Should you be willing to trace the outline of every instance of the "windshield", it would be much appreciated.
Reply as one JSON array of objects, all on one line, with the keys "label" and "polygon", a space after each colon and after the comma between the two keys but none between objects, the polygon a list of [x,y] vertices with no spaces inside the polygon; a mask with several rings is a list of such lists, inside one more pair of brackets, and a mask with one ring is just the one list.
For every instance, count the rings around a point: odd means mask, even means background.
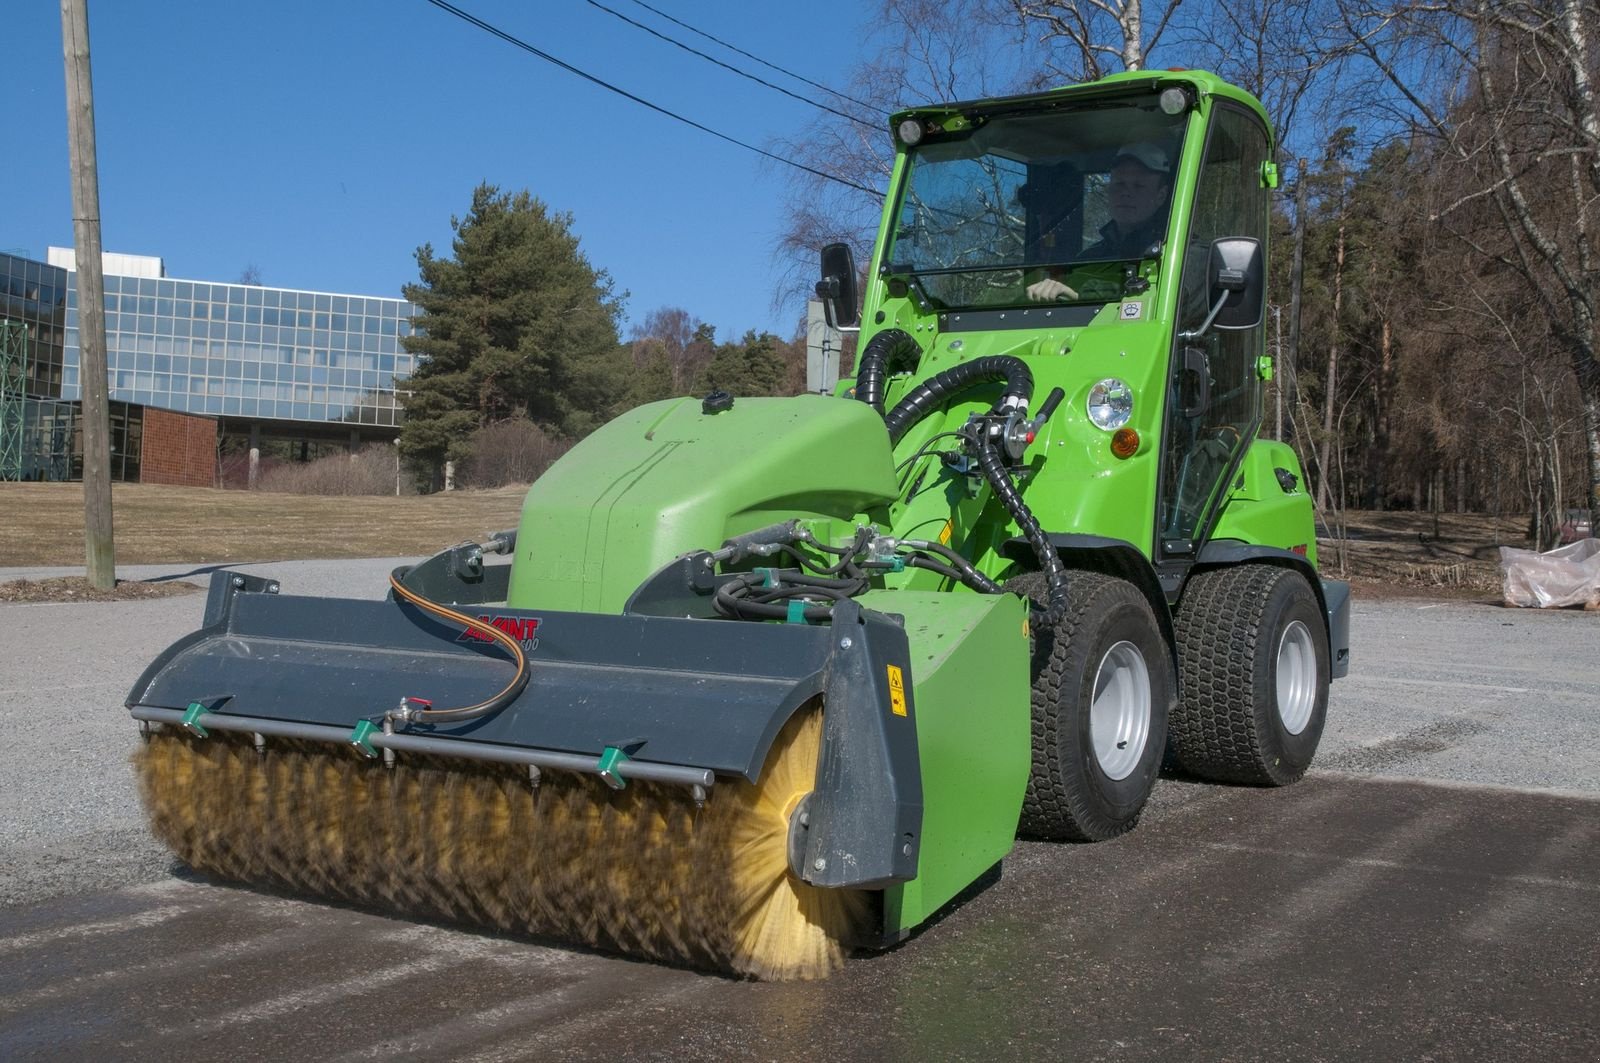
[{"label": "windshield", "polygon": [[[1121,295],[1121,264],[1160,253],[1172,196],[1172,175],[1181,146],[1185,117],[1164,114],[1154,93],[1049,112],[980,118],[971,133],[930,140],[912,151],[887,260],[891,272],[913,276],[926,298],[940,309],[1037,301],[1039,279],[1054,277],[1066,282],[1050,289],[1052,300],[1104,301]],[[1095,263],[1116,263],[1114,267],[1078,268]]]}]

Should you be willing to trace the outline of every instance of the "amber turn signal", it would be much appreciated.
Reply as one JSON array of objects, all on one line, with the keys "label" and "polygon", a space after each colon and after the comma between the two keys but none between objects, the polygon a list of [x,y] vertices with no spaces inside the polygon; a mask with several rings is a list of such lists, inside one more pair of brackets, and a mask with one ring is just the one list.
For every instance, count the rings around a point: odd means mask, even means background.
[{"label": "amber turn signal", "polygon": [[1115,432],[1112,437],[1111,444],[1112,453],[1119,459],[1125,459],[1134,455],[1139,448],[1140,440],[1138,433],[1133,428],[1123,427]]}]

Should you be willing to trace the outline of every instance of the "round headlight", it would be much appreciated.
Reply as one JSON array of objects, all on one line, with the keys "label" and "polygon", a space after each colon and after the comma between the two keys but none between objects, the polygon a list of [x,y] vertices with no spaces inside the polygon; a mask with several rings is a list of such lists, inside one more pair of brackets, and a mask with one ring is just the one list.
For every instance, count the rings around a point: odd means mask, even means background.
[{"label": "round headlight", "polygon": [[916,146],[923,138],[924,131],[921,122],[914,118],[909,118],[900,122],[897,129],[900,140],[908,146]]},{"label": "round headlight", "polygon": [[1133,395],[1128,385],[1120,379],[1110,378],[1097,382],[1089,391],[1086,408],[1090,421],[1102,430],[1113,431],[1123,426],[1130,420],[1133,407]]},{"label": "round headlight", "polygon": [[1184,89],[1176,87],[1169,87],[1161,92],[1158,99],[1160,108],[1164,113],[1170,116],[1178,116],[1190,108],[1190,96]]}]

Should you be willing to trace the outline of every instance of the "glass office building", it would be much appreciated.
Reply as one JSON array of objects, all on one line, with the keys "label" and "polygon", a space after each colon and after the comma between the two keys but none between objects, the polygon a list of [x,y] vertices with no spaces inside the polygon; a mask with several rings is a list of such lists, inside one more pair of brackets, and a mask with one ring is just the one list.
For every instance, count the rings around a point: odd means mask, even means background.
[{"label": "glass office building", "polygon": [[[104,280],[108,381],[112,401],[218,419],[219,435],[359,441],[390,440],[403,416],[396,389],[415,368],[415,357],[402,349],[400,339],[411,334],[416,308],[404,300],[165,277],[159,258],[108,255]],[[23,323],[30,334],[25,388],[31,400],[79,400],[81,395],[77,273],[67,267],[72,252],[51,248],[51,264],[0,253],[0,318]]]},{"label": "glass office building", "polygon": [[[105,276],[105,293],[109,383],[112,399],[211,416],[395,426],[400,419],[394,383],[410,374],[415,362],[400,346],[400,337],[412,334],[411,319],[417,308],[403,300],[153,277]],[[76,284],[70,283],[67,295],[63,398],[80,397]]]}]

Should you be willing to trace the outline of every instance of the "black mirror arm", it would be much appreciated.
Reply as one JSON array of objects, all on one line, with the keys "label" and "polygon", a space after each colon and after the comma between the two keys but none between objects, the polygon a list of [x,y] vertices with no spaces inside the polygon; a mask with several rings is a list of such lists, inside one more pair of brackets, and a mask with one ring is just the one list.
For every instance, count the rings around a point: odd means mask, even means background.
[{"label": "black mirror arm", "polygon": [[825,321],[828,327],[841,333],[856,334],[860,332],[860,325],[843,325],[839,323],[836,308],[840,286],[837,278],[829,277],[816,284],[816,291],[822,303]]}]

